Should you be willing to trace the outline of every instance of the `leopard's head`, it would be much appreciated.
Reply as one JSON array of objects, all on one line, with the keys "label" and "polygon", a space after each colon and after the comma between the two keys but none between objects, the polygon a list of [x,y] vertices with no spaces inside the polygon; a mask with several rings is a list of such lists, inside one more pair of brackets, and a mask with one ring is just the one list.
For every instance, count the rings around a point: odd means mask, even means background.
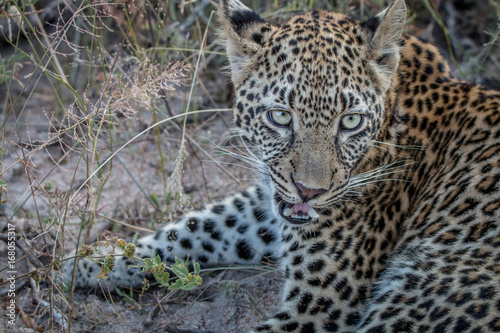
[{"label": "leopard's head", "polygon": [[272,25],[237,0],[222,0],[220,7],[220,19],[230,64],[231,76],[236,92],[234,111],[235,123],[245,137],[260,150],[262,159],[273,185],[276,208],[284,219],[295,224],[306,223],[319,217],[315,209],[330,207],[349,193],[350,185],[371,145],[388,123],[387,96],[396,73],[400,57],[398,44],[404,27],[406,11],[404,0],[397,0],[388,8],[376,16],[363,22],[338,13],[315,11],[293,17],[281,26]]}]

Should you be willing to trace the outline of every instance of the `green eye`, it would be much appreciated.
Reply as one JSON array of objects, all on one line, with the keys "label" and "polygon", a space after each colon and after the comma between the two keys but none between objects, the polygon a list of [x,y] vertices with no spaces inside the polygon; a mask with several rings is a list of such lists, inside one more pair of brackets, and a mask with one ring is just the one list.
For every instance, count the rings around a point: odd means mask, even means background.
[{"label": "green eye", "polygon": [[362,115],[358,114],[350,114],[342,117],[341,122],[341,127],[344,129],[349,130],[353,130],[359,127],[362,122]]},{"label": "green eye", "polygon": [[268,117],[271,122],[278,126],[288,126],[291,124],[292,120],[292,116],[290,112],[277,109],[279,110],[274,110],[268,111]]}]

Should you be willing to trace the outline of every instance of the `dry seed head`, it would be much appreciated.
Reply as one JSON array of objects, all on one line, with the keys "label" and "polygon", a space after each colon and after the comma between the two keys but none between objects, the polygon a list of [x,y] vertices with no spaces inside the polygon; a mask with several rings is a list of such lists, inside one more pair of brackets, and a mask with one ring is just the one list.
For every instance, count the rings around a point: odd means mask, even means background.
[{"label": "dry seed head", "polygon": [[115,258],[111,255],[110,255],[106,257],[106,265],[109,269],[110,271],[114,269],[115,265]]},{"label": "dry seed head", "polygon": [[81,256],[88,256],[94,254],[94,248],[91,246],[84,244],[80,247],[79,254]]},{"label": "dry seed head", "polygon": [[30,276],[37,284],[40,283],[41,279],[41,276],[39,272],[37,271],[35,271],[31,273]]},{"label": "dry seed head", "polygon": [[60,270],[62,266],[62,264],[60,260],[58,259],[54,259],[52,262],[52,269],[55,271],[60,271]]},{"label": "dry seed head", "polygon": [[186,160],[189,154],[186,148],[186,140],[182,139],[178,155],[176,160],[174,169],[167,183],[167,193],[171,193],[173,196],[176,192],[178,195],[178,201],[175,202],[175,208],[183,212],[191,209],[191,202],[189,197],[184,192],[182,181],[183,172],[185,160]]},{"label": "dry seed head", "polygon": [[124,256],[130,259],[132,259],[134,257],[136,248],[134,244],[130,243],[128,244],[126,244],[124,250]]},{"label": "dry seed head", "polygon": [[123,239],[116,238],[118,237],[113,237],[113,239],[116,243],[118,247],[123,248],[124,248],[128,245],[127,244]]}]

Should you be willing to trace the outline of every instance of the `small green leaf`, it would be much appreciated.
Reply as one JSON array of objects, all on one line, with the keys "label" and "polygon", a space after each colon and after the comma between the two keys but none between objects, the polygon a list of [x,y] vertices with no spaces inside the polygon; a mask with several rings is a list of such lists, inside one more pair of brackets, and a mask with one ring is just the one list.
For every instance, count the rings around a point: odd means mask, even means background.
[{"label": "small green leaf", "polygon": [[183,287],[183,283],[182,280],[177,280],[168,287],[169,290],[173,290],[180,289]]},{"label": "small green leaf", "polygon": [[158,283],[159,283],[163,286],[167,287],[169,286],[169,282],[170,276],[168,272],[164,272],[162,273],[153,273],[153,275]]},{"label": "small green leaf", "polygon": [[147,268],[153,268],[154,266],[153,260],[150,258],[144,258],[144,263],[145,263]]},{"label": "small green leaf", "polygon": [[152,201],[157,208],[160,208],[161,206],[160,202],[157,195],[155,194],[157,193],[151,193],[150,196],[151,201]]},{"label": "small green leaf", "polygon": [[190,290],[196,289],[197,285],[195,282],[191,282],[181,287],[181,289],[189,291]]},{"label": "small green leaf", "polygon": [[181,259],[180,259],[177,257],[175,257],[175,264],[178,265],[185,265],[185,261]]},{"label": "small green leaf", "polygon": [[174,273],[174,274],[180,278],[181,279],[186,279],[188,276],[189,272],[187,268],[184,266],[174,265],[170,268]]},{"label": "small green leaf", "polygon": [[116,293],[127,303],[131,305],[137,305],[136,301],[133,298],[133,292],[130,288],[128,295],[125,291],[119,290],[121,289],[116,288]]},{"label": "small green leaf", "polygon": [[200,264],[198,263],[193,260],[194,273],[198,275],[200,274],[201,268]]},{"label": "small green leaf", "polygon": [[5,181],[1,180],[0,181],[0,187],[7,187],[7,185]]},{"label": "small green leaf", "polygon": [[105,265],[104,264],[101,268],[101,270],[98,275],[97,277],[101,279],[107,279],[109,277],[110,271],[109,267]]},{"label": "small green leaf", "polygon": [[115,288],[115,292],[119,295],[118,296],[122,297],[126,297],[129,296],[125,294],[125,292],[118,288]]},{"label": "small green leaf", "polygon": [[136,245],[136,242],[139,234],[137,232],[133,237],[132,244]]},{"label": "small green leaf", "polygon": [[153,258],[155,259],[155,263],[158,265],[160,265],[162,262],[161,257],[158,255],[157,255]]},{"label": "small green leaf", "polygon": [[44,184],[44,189],[47,191],[51,191],[53,188],[53,183],[49,180],[47,181],[45,181]]}]

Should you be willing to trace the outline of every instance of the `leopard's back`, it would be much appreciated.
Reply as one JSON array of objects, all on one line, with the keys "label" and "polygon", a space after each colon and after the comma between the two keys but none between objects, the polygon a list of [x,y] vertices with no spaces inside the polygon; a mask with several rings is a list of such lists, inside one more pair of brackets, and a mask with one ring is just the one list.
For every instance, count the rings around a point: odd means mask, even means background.
[{"label": "leopard's back", "polygon": [[449,73],[448,67],[436,48],[413,37],[407,37],[404,42],[399,72],[398,96],[400,104],[396,116],[401,123],[398,145],[415,148],[411,156],[418,158],[411,181],[407,186],[409,208],[403,219],[395,248],[380,278],[373,286],[373,293],[358,328],[362,331],[383,332],[419,331],[426,332],[500,332],[500,194],[500,93],[454,79]]}]

